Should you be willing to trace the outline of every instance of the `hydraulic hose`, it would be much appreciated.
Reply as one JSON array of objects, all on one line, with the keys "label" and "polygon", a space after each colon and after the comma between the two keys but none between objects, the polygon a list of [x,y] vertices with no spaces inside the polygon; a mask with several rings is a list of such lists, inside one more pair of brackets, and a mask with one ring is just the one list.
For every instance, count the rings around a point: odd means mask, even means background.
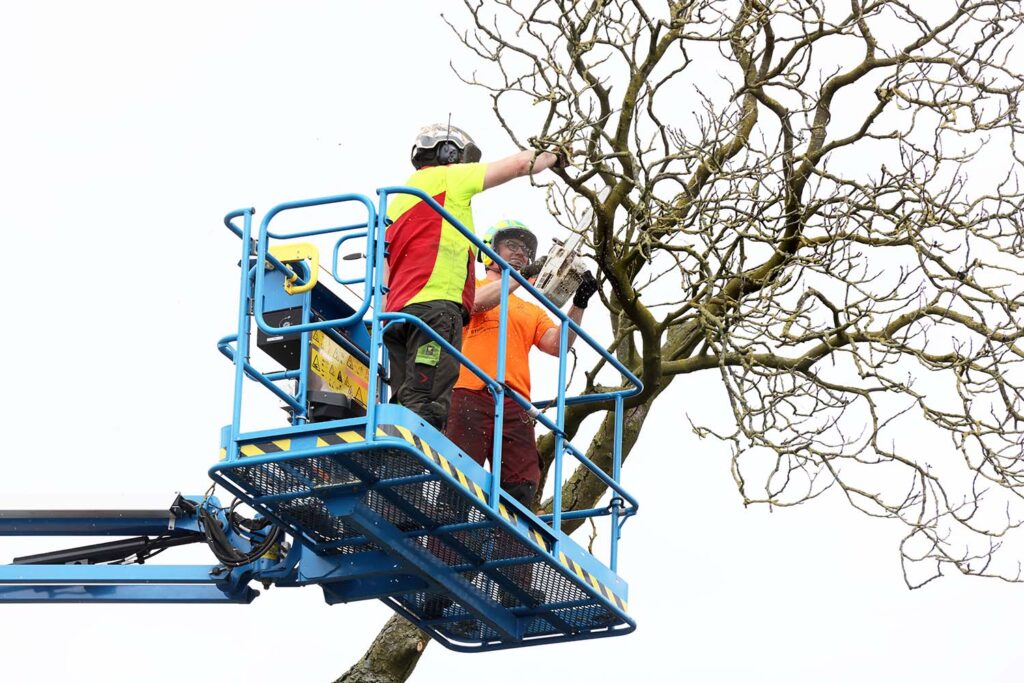
[{"label": "hydraulic hose", "polygon": [[[234,546],[216,516],[204,506],[199,509],[200,518],[206,542],[216,557],[224,566],[232,568],[244,566],[258,560],[277,542],[281,534],[281,527],[274,525],[262,541],[253,545],[248,553]],[[234,530],[241,531],[240,527],[244,526],[253,531],[264,528],[271,523],[266,520],[249,520],[233,511],[240,501],[236,500],[228,510],[229,526]]]}]

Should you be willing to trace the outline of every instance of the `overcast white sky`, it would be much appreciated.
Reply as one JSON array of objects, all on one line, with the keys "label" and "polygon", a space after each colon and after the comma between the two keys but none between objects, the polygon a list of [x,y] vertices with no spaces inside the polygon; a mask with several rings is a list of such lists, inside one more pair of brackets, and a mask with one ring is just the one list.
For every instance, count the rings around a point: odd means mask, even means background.
[{"label": "overcast white sky", "polygon": [[[352,191],[367,193],[407,177],[410,140],[419,125],[447,117],[476,136],[487,158],[514,152],[491,118],[489,102],[454,79],[446,63],[463,58],[436,14],[441,2],[277,3],[251,2],[64,2],[6,3],[0,13],[0,185],[3,245],[2,422],[0,508],[164,507],[178,491],[201,495],[217,451],[219,427],[230,420],[231,368],[215,350],[216,339],[232,330],[237,292],[237,241],[220,224],[225,212],[248,205],[263,211],[280,201]],[[703,382],[681,380],[658,403],[624,476],[641,502],[641,513],[626,526],[620,567],[639,629],[628,637],[475,656],[428,648],[413,681],[514,681],[537,675],[565,680],[724,681],[1019,681],[1019,590],[1006,584],[949,577],[913,593],[902,586],[895,525],[869,521],[831,498],[793,511],[744,510],[732,484],[725,449],[680,429],[685,415],[718,410]],[[359,656],[391,612],[377,601],[328,608],[317,588],[270,590],[249,606],[0,606],[0,656],[7,681],[333,680]],[[545,231],[543,196],[523,183],[482,195],[475,208],[479,225],[513,214]],[[0,561],[54,543],[0,540]]]}]

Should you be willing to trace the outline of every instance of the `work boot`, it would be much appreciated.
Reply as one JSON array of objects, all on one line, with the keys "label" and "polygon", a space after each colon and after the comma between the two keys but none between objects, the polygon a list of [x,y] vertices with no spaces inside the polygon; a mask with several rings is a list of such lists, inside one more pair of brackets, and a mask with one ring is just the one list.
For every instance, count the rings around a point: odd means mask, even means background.
[{"label": "work boot", "polygon": [[398,530],[403,533],[412,532],[422,527],[414,520],[408,518],[404,518],[395,525]]},{"label": "work boot", "polygon": [[445,610],[454,603],[451,599],[442,595],[431,594],[425,599],[423,610],[423,618],[426,620],[433,620],[441,618]]},{"label": "work boot", "polygon": [[603,610],[595,615],[591,618],[590,628],[597,628],[611,626],[620,621],[618,617],[608,610]]},{"label": "work boot", "polygon": [[468,619],[458,621],[446,626],[446,630],[455,635],[468,639],[481,637],[480,632],[480,623],[475,620]]},{"label": "work boot", "polygon": [[528,509],[532,509],[533,504],[537,489],[537,484],[529,481],[522,481],[524,482],[502,483],[502,487],[507,493],[521,504]]}]

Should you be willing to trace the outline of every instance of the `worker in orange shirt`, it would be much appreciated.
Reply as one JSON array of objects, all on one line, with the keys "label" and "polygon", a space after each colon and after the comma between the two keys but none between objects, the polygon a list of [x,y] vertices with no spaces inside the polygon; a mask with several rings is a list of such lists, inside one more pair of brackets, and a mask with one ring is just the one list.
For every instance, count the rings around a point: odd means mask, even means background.
[{"label": "worker in orange shirt", "polygon": [[[506,344],[506,385],[529,400],[531,385],[529,353],[533,347],[556,357],[559,353],[559,330],[542,307],[511,295],[508,300]],[[476,375],[463,366],[453,392],[446,433],[449,439],[482,466],[492,457],[495,399]],[[528,508],[532,507],[540,480],[540,460],[534,430],[534,421],[526,411],[509,396],[504,401],[501,460],[501,486],[506,492]],[[481,256],[486,268],[485,278],[476,282],[476,294],[469,323],[463,333],[463,354],[491,377],[496,375],[501,289],[501,268],[489,258]],[[537,278],[543,263],[535,261],[538,239],[527,226],[516,220],[504,220],[489,228],[483,241],[528,279]],[[581,322],[588,302],[598,289],[595,277],[586,271],[567,314],[576,324]],[[577,335],[570,329],[567,343],[572,346]],[[510,292],[520,286],[512,279],[509,284]]]},{"label": "worker in orange shirt", "polygon": [[[388,291],[384,311],[414,315],[457,349],[461,348],[463,328],[474,306],[475,280],[474,266],[475,246],[417,196],[400,194],[390,197],[387,214],[392,222],[386,231],[387,255],[385,275]],[[436,124],[421,129],[412,147],[411,161],[416,170],[404,184],[424,191],[469,229],[474,230],[470,201],[478,193],[517,178],[550,168],[560,159],[555,153],[525,150],[491,163],[480,163],[481,152],[470,136],[456,126]],[[392,391],[396,400],[438,429],[442,429],[449,412],[450,392],[459,374],[459,362],[422,330],[411,324],[392,324],[386,329],[383,340],[389,353]]]}]

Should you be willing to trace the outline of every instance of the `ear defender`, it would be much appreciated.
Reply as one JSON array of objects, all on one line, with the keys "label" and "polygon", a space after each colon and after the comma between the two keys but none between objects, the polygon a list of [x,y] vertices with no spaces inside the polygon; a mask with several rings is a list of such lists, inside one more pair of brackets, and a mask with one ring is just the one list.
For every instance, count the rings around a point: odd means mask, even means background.
[{"label": "ear defender", "polygon": [[458,146],[450,142],[443,142],[436,148],[436,157],[439,165],[447,165],[459,162],[462,155],[461,151]]}]

